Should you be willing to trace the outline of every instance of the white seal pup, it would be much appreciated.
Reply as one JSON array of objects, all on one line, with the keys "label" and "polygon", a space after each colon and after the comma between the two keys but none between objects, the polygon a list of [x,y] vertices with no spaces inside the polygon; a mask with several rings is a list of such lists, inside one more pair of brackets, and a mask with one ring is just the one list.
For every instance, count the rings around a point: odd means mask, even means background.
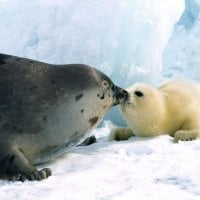
[{"label": "white seal pup", "polygon": [[125,102],[121,104],[121,109],[124,116],[128,123],[129,128],[119,128],[113,129],[110,135],[110,139],[123,140],[127,139],[133,135],[145,137],[150,136],[155,136],[163,134],[167,134],[173,137],[175,142],[179,140],[187,141],[197,139],[200,135],[200,85],[195,82],[187,80],[173,80],[157,88],[155,88],[145,84],[135,84],[127,89],[129,97]]}]

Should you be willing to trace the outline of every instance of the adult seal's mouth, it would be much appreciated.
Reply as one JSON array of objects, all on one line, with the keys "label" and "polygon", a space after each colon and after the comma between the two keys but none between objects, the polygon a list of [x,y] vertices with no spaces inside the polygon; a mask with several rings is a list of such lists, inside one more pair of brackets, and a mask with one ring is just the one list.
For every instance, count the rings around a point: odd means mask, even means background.
[{"label": "adult seal's mouth", "polygon": [[128,99],[128,95],[129,96],[127,91],[117,86],[114,86],[113,91],[114,95],[113,96],[114,101],[113,105],[117,105],[124,102]]}]

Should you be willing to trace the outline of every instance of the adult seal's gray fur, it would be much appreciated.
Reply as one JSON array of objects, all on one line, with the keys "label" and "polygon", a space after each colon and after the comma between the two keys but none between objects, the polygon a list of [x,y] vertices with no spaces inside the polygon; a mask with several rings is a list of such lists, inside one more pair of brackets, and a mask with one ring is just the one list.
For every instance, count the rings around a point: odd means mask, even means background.
[{"label": "adult seal's gray fur", "polygon": [[8,55],[0,54],[0,178],[11,180],[40,180],[46,178],[51,175],[51,171],[48,167],[39,171],[35,168],[35,165],[46,162],[57,156],[61,155],[71,148],[84,140],[88,135],[88,131],[97,126],[109,108],[119,103],[120,99],[124,99],[127,94],[124,90],[114,85],[112,81],[105,75],[99,71],[89,66],[79,64],[63,65],[54,65],[23,58]]}]

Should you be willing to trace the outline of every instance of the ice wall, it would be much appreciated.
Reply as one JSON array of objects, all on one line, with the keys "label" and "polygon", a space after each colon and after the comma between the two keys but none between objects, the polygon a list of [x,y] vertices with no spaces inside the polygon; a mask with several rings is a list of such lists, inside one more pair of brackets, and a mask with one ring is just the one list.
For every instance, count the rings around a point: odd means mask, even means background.
[{"label": "ice wall", "polygon": [[172,28],[179,18],[183,10],[184,4],[183,0],[176,0],[176,4],[171,0],[105,0],[86,0],[82,1],[74,0],[36,0],[32,1],[22,0],[0,0],[0,40],[0,51],[6,53],[27,57],[53,63],[83,63],[92,65],[100,69],[112,77],[114,81],[123,86],[126,86],[136,81],[141,80],[154,82],[160,76],[161,64],[161,56],[170,36]]},{"label": "ice wall", "polygon": [[176,25],[171,38],[163,54],[163,68],[162,75],[168,78],[181,77],[189,78],[200,81],[200,0],[185,0],[185,9],[180,19]]},{"label": "ice wall", "polygon": [[[52,63],[62,64],[65,63],[83,63],[91,65],[101,70],[111,77],[113,81],[120,86],[125,87],[137,81],[148,82],[156,85],[162,77],[162,54],[167,44],[172,32],[174,25],[179,19],[184,9],[184,0],[146,0],[86,0],[82,1],[76,0],[36,0],[32,1],[22,0],[0,0],[0,52],[26,57]],[[113,121],[117,120],[118,114],[114,113],[111,117]],[[170,57],[167,52],[166,58]],[[164,61],[168,65],[168,61]]]}]

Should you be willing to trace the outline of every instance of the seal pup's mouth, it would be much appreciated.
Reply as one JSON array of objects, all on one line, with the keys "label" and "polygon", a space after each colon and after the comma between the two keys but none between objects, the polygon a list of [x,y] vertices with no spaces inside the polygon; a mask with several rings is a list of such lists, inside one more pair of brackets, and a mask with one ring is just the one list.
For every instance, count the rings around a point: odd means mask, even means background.
[{"label": "seal pup's mouth", "polygon": [[126,101],[128,99],[128,95],[129,96],[127,91],[117,86],[116,87],[115,85],[113,89],[114,93],[113,97],[114,101],[113,105],[117,105],[122,103]]},{"label": "seal pup's mouth", "polygon": [[123,104],[127,104],[125,105],[130,106],[135,107],[134,103],[135,105],[135,100],[134,96],[127,91],[127,96],[123,102],[121,103]]}]

